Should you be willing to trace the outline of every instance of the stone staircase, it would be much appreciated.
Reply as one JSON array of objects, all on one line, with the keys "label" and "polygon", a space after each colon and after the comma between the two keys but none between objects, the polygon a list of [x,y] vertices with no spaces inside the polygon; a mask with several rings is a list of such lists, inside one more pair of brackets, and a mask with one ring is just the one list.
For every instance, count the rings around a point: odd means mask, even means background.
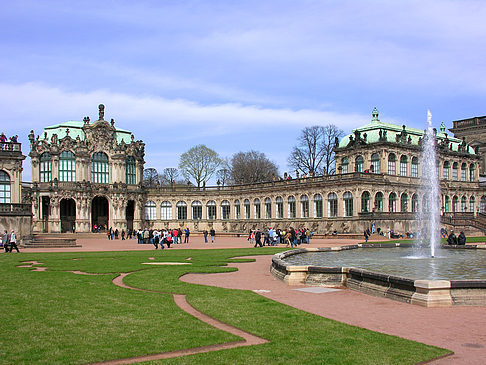
[{"label": "stone staircase", "polygon": [[34,234],[32,240],[29,242],[24,242],[20,247],[27,248],[61,248],[82,247],[76,243],[78,236],[74,234]]}]

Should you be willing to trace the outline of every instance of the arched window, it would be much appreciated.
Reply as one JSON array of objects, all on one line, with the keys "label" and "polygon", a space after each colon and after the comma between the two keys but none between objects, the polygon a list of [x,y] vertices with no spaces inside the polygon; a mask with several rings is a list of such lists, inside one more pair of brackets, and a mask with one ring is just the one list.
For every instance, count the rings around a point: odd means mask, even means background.
[{"label": "arched window", "polygon": [[257,198],[255,199],[254,200],[254,218],[256,219],[260,219],[261,217],[261,204],[259,199]]},{"label": "arched window", "polygon": [[70,151],[62,151],[59,156],[59,181],[64,182],[72,182],[76,181],[76,176],[75,155]]},{"label": "arched window", "polygon": [[152,201],[147,201],[145,205],[145,220],[150,220],[148,221],[155,220],[156,220],[156,203]]},{"label": "arched window", "polygon": [[470,164],[469,171],[469,180],[471,181],[475,181],[475,166],[474,164]]},{"label": "arched window", "polygon": [[208,201],[206,205],[207,209],[207,219],[210,220],[215,220],[216,218],[216,202],[211,200],[212,201]]},{"label": "arched window", "polygon": [[419,162],[417,157],[412,157],[411,172],[411,176],[415,178],[418,178],[418,174]]},{"label": "arched window", "polygon": [[41,183],[44,182],[50,182],[52,178],[52,164],[51,157],[49,153],[45,152],[40,156],[39,175],[39,180]]},{"label": "arched window", "polygon": [[245,199],[244,202],[244,209],[245,219],[250,219],[250,201],[247,199]]},{"label": "arched window", "polygon": [[7,204],[11,203],[11,189],[10,178],[8,174],[4,171],[0,170],[0,204]]},{"label": "arched window", "polygon": [[417,194],[413,194],[412,197],[412,211],[413,213],[417,213],[419,208],[418,203],[419,202]]},{"label": "arched window", "polygon": [[283,200],[280,196],[276,198],[276,218],[278,219],[282,219],[283,217]]},{"label": "arched window", "polygon": [[395,154],[391,153],[388,157],[388,174],[391,175],[396,175],[396,158]]},{"label": "arched window", "polygon": [[380,158],[378,153],[373,153],[371,157],[371,172],[374,173],[379,174],[380,172]]},{"label": "arched window", "polygon": [[370,194],[368,191],[364,191],[362,194],[361,199],[361,211],[365,213],[371,212],[370,211]]},{"label": "arched window", "polygon": [[450,197],[446,195],[445,198],[444,208],[446,213],[449,212],[450,212]]},{"label": "arched window", "polygon": [[235,214],[235,219],[241,219],[241,213],[240,202],[239,200],[235,200],[234,202]]},{"label": "arched window", "polygon": [[352,193],[348,191],[349,192],[345,192],[343,196],[343,215],[347,217],[353,216],[353,197]]},{"label": "arched window", "polygon": [[338,215],[338,198],[337,194],[333,193],[329,193],[331,194],[328,194],[328,216],[331,217],[337,217]]},{"label": "arched window", "polygon": [[228,200],[223,200],[221,203],[221,219],[225,220],[229,220],[230,218],[230,204]]},{"label": "arched window", "polygon": [[475,209],[475,197],[473,196],[471,196],[469,202],[469,211],[472,213],[474,213]]},{"label": "arched window", "polygon": [[323,199],[321,194],[315,194],[314,197],[314,217],[317,218],[322,218],[323,216]]},{"label": "arched window", "polygon": [[443,165],[443,179],[448,180],[449,180],[449,175],[450,163],[447,161],[445,161]]},{"label": "arched window", "polygon": [[466,212],[467,210],[467,200],[466,196],[463,196],[461,199],[461,212]]},{"label": "arched window", "polygon": [[377,192],[375,195],[375,200],[374,207],[376,211],[381,212],[383,211],[383,193],[381,192]]},{"label": "arched window", "polygon": [[458,212],[458,197],[456,196],[454,196],[452,202],[452,211],[455,212],[453,213]]},{"label": "arched window", "polygon": [[407,156],[403,155],[400,158],[400,176],[407,176],[408,174],[408,160]]},{"label": "arched window", "polygon": [[355,171],[358,172],[363,172],[364,170],[364,158],[360,155],[361,156],[357,156],[355,162]]},{"label": "arched window", "polygon": [[172,218],[172,205],[169,201],[165,201],[161,203],[161,219],[164,220],[171,220]]},{"label": "arched window", "polygon": [[192,213],[192,219],[195,220],[201,220],[202,218],[202,203],[199,201],[194,201],[191,203]]},{"label": "arched window", "polygon": [[127,184],[131,185],[136,184],[136,168],[135,159],[132,157],[128,157],[125,162],[126,181],[126,185]]},{"label": "arched window", "polygon": [[91,182],[96,183],[109,184],[109,168],[108,157],[105,153],[101,152],[97,152],[92,155],[91,164]]},{"label": "arched window", "polygon": [[288,199],[288,217],[291,218],[296,218],[296,200],[294,196],[290,196]]},{"label": "arched window", "polygon": [[466,181],[467,173],[467,165],[466,163],[462,163],[461,168],[461,181]]},{"label": "arched window", "polygon": [[349,162],[348,158],[344,157],[343,159],[342,157],[342,161],[341,165],[342,169],[342,174],[347,174],[349,171]]},{"label": "arched window", "polygon": [[401,196],[401,212],[408,212],[408,195],[405,193],[404,192]]},{"label": "arched window", "polygon": [[184,201],[180,201],[176,203],[177,215],[177,219],[180,220],[187,220],[187,203]]},{"label": "arched window", "polygon": [[452,174],[452,180],[457,181],[458,179],[458,163],[456,162],[453,163]]},{"label": "arched window", "polygon": [[482,213],[486,213],[486,196],[482,196],[480,202],[480,212]]},{"label": "arched window", "polygon": [[309,199],[307,195],[303,195],[300,197],[301,205],[301,218],[308,218],[309,216]]},{"label": "arched window", "polygon": [[264,202],[265,208],[265,219],[271,219],[272,217],[272,204],[271,199],[267,197]]},{"label": "arched window", "polygon": [[396,193],[392,192],[389,196],[389,212],[396,212],[396,202],[397,198]]}]

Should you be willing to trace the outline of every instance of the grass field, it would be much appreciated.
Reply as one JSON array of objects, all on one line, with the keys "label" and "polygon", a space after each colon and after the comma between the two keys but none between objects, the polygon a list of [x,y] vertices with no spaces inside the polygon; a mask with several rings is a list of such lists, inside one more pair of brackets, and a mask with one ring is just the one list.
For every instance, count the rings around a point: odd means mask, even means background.
[{"label": "grass field", "polygon": [[[151,354],[235,341],[237,337],[212,327],[190,316],[175,305],[171,293],[185,294],[189,303],[201,312],[271,341],[265,344],[155,361],[150,363],[205,364],[324,364],[412,364],[449,353],[449,351],[325,319],[270,300],[252,292],[226,289],[184,283],[177,279],[187,272],[221,272],[234,270],[223,266],[238,256],[274,253],[285,249],[265,248],[256,251],[249,249],[201,250],[167,250],[160,252],[38,253],[0,254],[0,288],[2,308],[0,312],[0,363],[5,364],[79,364]],[[121,272],[133,272],[123,280],[127,285],[169,294],[140,292],[118,287],[111,282]],[[151,256],[155,256],[155,261],[191,262],[184,266],[162,266],[142,265]],[[48,271],[38,272],[16,266],[27,260],[38,260]],[[106,274],[93,276],[72,274],[69,270]]]}]

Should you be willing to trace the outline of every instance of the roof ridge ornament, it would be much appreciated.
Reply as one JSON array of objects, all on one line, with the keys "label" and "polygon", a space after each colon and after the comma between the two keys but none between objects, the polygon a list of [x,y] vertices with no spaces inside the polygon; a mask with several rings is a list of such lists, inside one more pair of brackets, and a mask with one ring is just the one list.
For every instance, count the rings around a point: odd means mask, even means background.
[{"label": "roof ridge ornament", "polygon": [[378,122],[380,121],[379,118],[379,113],[376,107],[375,106],[372,112],[372,120],[370,121],[374,122]]},{"label": "roof ridge ornament", "polygon": [[99,120],[104,120],[104,112],[105,106],[103,104],[99,104],[98,109],[99,107]]}]

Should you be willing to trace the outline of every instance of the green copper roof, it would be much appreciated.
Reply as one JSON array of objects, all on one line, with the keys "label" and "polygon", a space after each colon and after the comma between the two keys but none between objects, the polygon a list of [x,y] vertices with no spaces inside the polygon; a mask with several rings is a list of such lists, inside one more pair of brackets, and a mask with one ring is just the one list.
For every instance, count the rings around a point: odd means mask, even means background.
[{"label": "green copper roof", "polygon": [[[387,141],[392,143],[396,142],[396,136],[401,134],[404,129],[407,134],[407,141],[410,136],[411,145],[418,145],[419,141],[424,135],[424,130],[408,127],[403,128],[403,126],[382,122],[378,118],[378,112],[375,107],[372,114],[372,121],[364,126],[354,129],[352,134],[347,135],[340,140],[338,147],[341,148],[346,148],[350,140],[350,136],[354,136],[354,131],[359,131],[362,139],[366,132],[366,138],[365,140],[367,144],[372,144],[380,141],[380,129],[382,132],[386,131],[387,137]],[[449,135],[448,136],[441,124],[440,132],[439,130],[436,135],[439,143],[447,137],[449,141],[449,145],[452,144],[452,151],[458,151],[458,147],[462,142],[462,140]],[[474,149],[469,146],[468,149],[468,153],[475,154]]]},{"label": "green copper roof", "polygon": [[[68,121],[62,123],[46,127],[45,128],[43,133],[39,137],[40,141],[45,139],[51,141],[53,135],[57,134],[58,139],[64,138],[67,134],[67,130],[69,130],[69,136],[75,140],[79,135],[80,140],[85,140],[85,134],[82,128],[84,126],[84,122],[80,121]],[[117,136],[117,143],[121,143],[123,141],[128,144],[132,143],[131,142],[131,132],[120,128],[116,128]]]}]

